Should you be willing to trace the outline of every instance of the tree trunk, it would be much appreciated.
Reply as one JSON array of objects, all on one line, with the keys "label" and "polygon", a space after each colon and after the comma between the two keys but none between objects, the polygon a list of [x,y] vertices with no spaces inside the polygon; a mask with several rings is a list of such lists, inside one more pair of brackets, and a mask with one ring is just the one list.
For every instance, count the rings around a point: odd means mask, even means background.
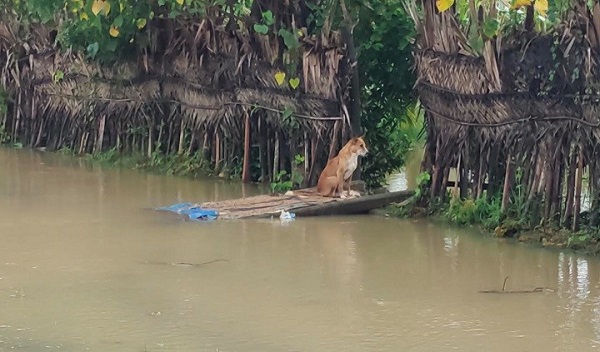
[{"label": "tree trunk", "polygon": [[[353,136],[359,136],[361,133],[361,109],[360,94],[359,75],[357,57],[352,33],[349,22],[350,19],[345,19],[341,29],[341,34],[343,42],[346,44],[348,57],[351,73],[350,105],[349,107],[350,123]],[[353,180],[359,180],[361,175],[360,169],[361,163],[359,158],[358,166],[352,177]]]}]

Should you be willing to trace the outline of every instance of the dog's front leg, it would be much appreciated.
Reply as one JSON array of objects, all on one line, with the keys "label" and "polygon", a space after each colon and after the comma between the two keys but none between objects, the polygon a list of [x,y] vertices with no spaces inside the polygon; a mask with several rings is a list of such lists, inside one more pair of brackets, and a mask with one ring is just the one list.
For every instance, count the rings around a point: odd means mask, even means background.
[{"label": "dog's front leg", "polygon": [[352,193],[351,192],[352,177],[352,173],[346,182],[347,182],[348,189],[347,194],[349,196],[351,196]]},{"label": "dog's front leg", "polygon": [[336,192],[338,192],[340,198],[345,198],[344,191],[344,173],[345,173],[342,167],[338,167],[337,172],[337,179]]}]

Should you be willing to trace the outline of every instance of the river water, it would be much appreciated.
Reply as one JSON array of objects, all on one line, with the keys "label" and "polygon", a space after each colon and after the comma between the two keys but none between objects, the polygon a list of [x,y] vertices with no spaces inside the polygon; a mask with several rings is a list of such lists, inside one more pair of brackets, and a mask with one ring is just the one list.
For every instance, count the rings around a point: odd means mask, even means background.
[{"label": "river water", "polygon": [[[192,223],[150,209],[180,201],[207,201],[256,194],[262,190],[230,182],[149,175],[137,171],[103,169],[63,156],[32,151],[0,149],[0,351],[453,351],[590,351],[600,348],[600,260],[567,252],[551,251],[486,238],[470,230],[440,226],[425,222],[366,216],[298,219],[288,223],[268,220]],[[504,277],[509,276],[506,290],[529,290],[539,286],[554,288],[555,293],[489,294],[479,290],[501,290]]]}]

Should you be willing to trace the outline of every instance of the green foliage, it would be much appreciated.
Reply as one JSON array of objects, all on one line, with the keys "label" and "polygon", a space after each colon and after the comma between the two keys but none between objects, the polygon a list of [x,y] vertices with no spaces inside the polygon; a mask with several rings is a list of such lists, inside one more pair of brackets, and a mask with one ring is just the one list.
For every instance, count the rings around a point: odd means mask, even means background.
[{"label": "green foliage", "polygon": [[287,171],[283,170],[282,170],[275,174],[273,178],[273,182],[271,184],[271,188],[272,192],[277,193],[283,193],[291,189],[293,185],[293,183],[289,177],[285,177],[288,175]]},{"label": "green foliage", "polygon": [[570,248],[576,249],[577,247],[581,247],[585,245],[592,237],[593,236],[589,233],[585,232],[580,232],[573,234],[568,238],[567,245]]},{"label": "green foliage", "polygon": [[358,15],[360,20],[353,32],[357,48],[360,75],[362,112],[362,124],[366,131],[366,139],[369,146],[369,152],[362,165],[363,178],[371,188],[382,184],[389,173],[397,170],[404,165],[404,157],[415,141],[413,131],[419,123],[416,116],[411,116],[407,109],[416,101],[412,91],[415,79],[411,70],[412,60],[411,43],[415,34],[413,25],[400,0],[370,3],[370,7],[361,6]]},{"label": "green foliage", "polygon": [[[146,1],[126,0],[4,0],[4,11],[12,15],[20,16],[23,23],[46,22],[55,22],[58,26],[57,42],[65,49],[70,48],[83,51],[91,58],[96,58],[107,63],[111,63],[122,57],[134,56],[138,48],[148,46],[149,40],[146,30],[149,23],[156,18],[175,18],[184,13],[191,16],[204,14],[207,8],[213,6],[225,6],[225,0],[202,1],[180,0],[152,0]],[[252,1],[246,0],[235,1],[233,8],[236,14],[247,14]],[[264,18],[270,25],[274,23],[273,14],[264,13]]]},{"label": "green foliage", "polygon": [[[170,175],[198,177],[208,175],[209,164],[200,153],[194,153],[190,155],[186,153],[182,154],[167,154],[157,151],[152,152],[150,157],[139,154],[124,155],[115,148],[113,148],[104,152],[96,154],[90,154],[85,157],[92,161],[111,166],[139,169]],[[72,150],[66,149],[61,151],[65,154],[72,154]]]},{"label": "green foliage", "polygon": [[303,155],[296,155],[293,161],[292,171],[290,175],[284,170],[279,171],[274,177],[271,187],[272,192],[277,193],[284,193],[289,190],[294,188],[300,186],[304,180],[303,174],[295,170],[305,162]]},{"label": "green foliage", "polygon": [[474,200],[470,199],[461,200],[460,198],[455,197],[451,199],[449,206],[444,215],[449,220],[458,224],[465,225],[476,224],[480,224],[489,229],[493,229],[501,224],[501,203],[499,198],[494,198],[489,202],[485,197]]},{"label": "green foliage", "polygon": [[309,1],[306,1],[306,6],[312,11],[308,17],[307,21],[308,33],[316,33],[320,32],[324,25],[329,9],[328,5],[330,5],[325,1],[317,1],[313,2]]},{"label": "green foliage", "polygon": [[574,233],[567,233],[566,246],[569,248],[575,250],[584,250],[585,252],[597,254],[600,253],[600,230],[596,227],[588,227],[586,228]]},{"label": "green foliage", "polygon": [[265,35],[267,34],[271,26],[275,23],[274,19],[273,14],[270,10],[268,10],[262,13],[262,22],[254,24],[253,29],[258,33]]},{"label": "green foliage", "polygon": [[417,200],[419,200],[423,194],[423,191],[425,187],[427,187],[431,179],[431,175],[427,172],[423,172],[417,176],[416,182],[416,186],[414,198]]},{"label": "green foliage", "polygon": [[[527,0],[513,0],[506,2],[476,1],[477,10],[472,12],[469,0],[441,0],[437,2],[439,11],[447,11],[453,4],[455,9],[455,16],[458,20],[460,26],[464,29],[470,48],[464,49],[475,54],[482,54],[484,46],[484,41],[499,36],[506,36],[511,33],[522,30],[526,17],[527,7],[533,6],[535,10],[533,18],[535,29],[539,32],[544,33],[558,27],[567,14],[572,10],[572,2],[567,0],[550,1],[546,0],[538,0],[534,2]],[[588,1],[587,6],[591,10],[594,3]],[[492,3],[495,7],[492,13]]]}]

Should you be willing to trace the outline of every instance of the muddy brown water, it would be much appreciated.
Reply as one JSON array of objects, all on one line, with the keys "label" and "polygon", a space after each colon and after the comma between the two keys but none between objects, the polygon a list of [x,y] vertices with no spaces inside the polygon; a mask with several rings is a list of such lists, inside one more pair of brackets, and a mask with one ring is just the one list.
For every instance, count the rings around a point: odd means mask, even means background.
[{"label": "muddy brown water", "polygon": [[[216,200],[258,193],[262,190],[229,182],[149,175],[137,171],[101,169],[68,157],[31,151],[0,149],[0,351],[479,351],[590,351],[600,348],[600,260],[567,252],[551,251],[488,239],[473,231],[426,223],[370,216],[297,219],[289,223],[268,220],[194,223],[147,209],[180,201]],[[556,292],[520,294],[484,294],[477,291],[499,289],[508,275],[507,290],[524,290],[542,286],[553,288]]]}]

